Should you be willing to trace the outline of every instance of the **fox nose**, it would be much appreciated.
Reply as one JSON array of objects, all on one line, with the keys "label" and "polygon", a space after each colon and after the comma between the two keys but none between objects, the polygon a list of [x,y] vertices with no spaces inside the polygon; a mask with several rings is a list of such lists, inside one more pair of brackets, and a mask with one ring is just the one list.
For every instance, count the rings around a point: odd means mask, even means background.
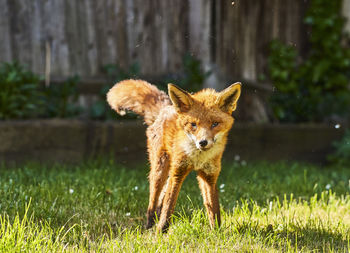
[{"label": "fox nose", "polygon": [[199,144],[201,147],[205,147],[208,143],[208,141],[206,140],[201,140],[199,143]]}]

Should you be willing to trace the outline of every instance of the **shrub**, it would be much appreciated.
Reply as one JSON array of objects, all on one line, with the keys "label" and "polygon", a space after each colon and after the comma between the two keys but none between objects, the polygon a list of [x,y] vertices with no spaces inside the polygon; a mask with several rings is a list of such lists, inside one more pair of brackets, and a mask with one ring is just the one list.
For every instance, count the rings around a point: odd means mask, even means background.
[{"label": "shrub", "polygon": [[319,122],[334,117],[344,117],[349,113],[347,109],[350,104],[350,93],[348,87],[350,76],[350,49],[342,47],[341,42],[345,35],[342,34],[344,23],[344,19],[339,15],[341,7],[341,1],[312,0],[304,22],[309,25],[312,32],[310,38],[311,49],[305,60],[298,64],[297,61],[297,52],[292,46],[288,46],[278,41],[271,42],[269,61],[269,69],[270,77],[277,90],[271,97],[270,102],[275,115],[281,122],[298,122],[315,121]]},{"label": "shrub", "polygon": [[65,118],[75,116],[82,110],[76,105],[79,95],[77,89],[77,85],[80,79],[77,75],[73,77],[69,78],[64,82],[59,84],[51,84],[45,88],[45,116],[50,118],[55,117]]},{"label": "shrub", "polygon": [[206,78],[210,75],[210,71],[204,71],[201,64],[200,60],[197,59],[189,54],[186,54],[183,59],[183,75],[182,77],[177,84],[182,87],[190,91],[197,91],[203,88],[203,84]]},{"label": "shrub", "polygon": [[16,62],[13,63],[3,63],[0,68],[0,119],[22,119],[44,117],[68,117],[76,115],[81,111],[74,103],[78,100],[77,84],[80,78],[76,77],[67,79],[63,84],[50,84],[49,87],[43,87],[40,83],[41,79],[40,76],[28,70],[23,66]]},{"label": "shrub", "polygon": [[40,77],[37,75],[29,71],[24,67],[15,62],[13,63],[3,63],[0,67],[0,119],[9,119],[30,118],[39,116],[44,111],[44,106],[43,95],[39,88]]},{"label": "shrub", "polygon": [[186,54],[183,58],[182,62],[183,66],[182,67],[182,71],[173,75],[168,76],[166,79],[159,84],[160,88],[167,91],[167,84],[172,83],[181,87],[182,88],[192,92],[195,92],[203,88],[203,84],[206,78],[210,75],[210,71],[204,71],[202,67],[201,61],[189,54]]},{"label": "shrub", "polygon": [[328,156],[328,160],[333,163],[342,166],[350,166],[350,131],[348,128],[341,141],[334,143],[335,151],[334,153]]}]

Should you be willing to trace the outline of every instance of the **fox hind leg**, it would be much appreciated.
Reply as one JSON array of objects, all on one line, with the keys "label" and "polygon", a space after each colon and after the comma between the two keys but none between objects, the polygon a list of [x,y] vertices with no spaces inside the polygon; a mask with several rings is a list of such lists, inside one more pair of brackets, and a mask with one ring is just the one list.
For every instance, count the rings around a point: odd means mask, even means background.
[{"label": "fox hind leg", "polygon": [[164,185],[159,195],[156,209],[156,214],[159,219],[161,212],[163,204],[163,202],[165,195],[168,183],[169,183],[169,177],[168,177],[165,184]]},{"label": "fox hind leg", "polygon": [[159,217],[161,209],[161,204],[159,204],[159,198],[166,182],[168,177],[169,171],[169,157],[167,153],[163,151],[158,153],[157,155],[153,155],[150,153],[151,166],[151,170],[149,176],[150,187],[149,204],[147,212],[147,221],[146,228],[149,229],[155,224],[156,216]]}]

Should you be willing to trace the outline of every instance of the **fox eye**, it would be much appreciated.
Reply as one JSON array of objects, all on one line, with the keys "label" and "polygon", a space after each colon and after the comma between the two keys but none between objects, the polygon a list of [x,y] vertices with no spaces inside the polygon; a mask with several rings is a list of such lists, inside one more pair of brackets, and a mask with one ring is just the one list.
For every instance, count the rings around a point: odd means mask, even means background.
[{"label": "fox eye", "polygon": [[219,123],[218,122],[214,122],[214,124],[213,122],[211,127],[213,128],[219,125]]},{"label": "fox eye", "polygon": [[191,125],[193,129],[196,129],[197,126],[196,123],[192,122]]}]

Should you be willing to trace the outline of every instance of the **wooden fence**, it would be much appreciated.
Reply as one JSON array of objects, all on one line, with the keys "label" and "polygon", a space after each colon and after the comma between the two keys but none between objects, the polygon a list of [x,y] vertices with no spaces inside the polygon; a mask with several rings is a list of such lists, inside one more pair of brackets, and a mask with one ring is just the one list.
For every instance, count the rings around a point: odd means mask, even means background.
[{"label": "wooden fence", "polygon": [[261,73],[266,73],[266,65],[268,44],[274,37],[293,44],[302,51],[306,48],[306,30],[302,22],[309,0],[235,0],[234,2],[226,0],[101,0],[0,0],[0,62],[17,60],[27,65],[34,71],[41,74],[45,73],[46,56],[50,50],[51,76],[56,77],[65,77],[76,74],[85,79],[98,78],[101,74],[102,66],[111,63],[117,64],[124,68],[135,62],[140,63],[142,74],[155,76],[178,71],[184,54],[190,53],[197,57],[206,65],[216,64],[229,78],[241,78],[255,81]]}]

